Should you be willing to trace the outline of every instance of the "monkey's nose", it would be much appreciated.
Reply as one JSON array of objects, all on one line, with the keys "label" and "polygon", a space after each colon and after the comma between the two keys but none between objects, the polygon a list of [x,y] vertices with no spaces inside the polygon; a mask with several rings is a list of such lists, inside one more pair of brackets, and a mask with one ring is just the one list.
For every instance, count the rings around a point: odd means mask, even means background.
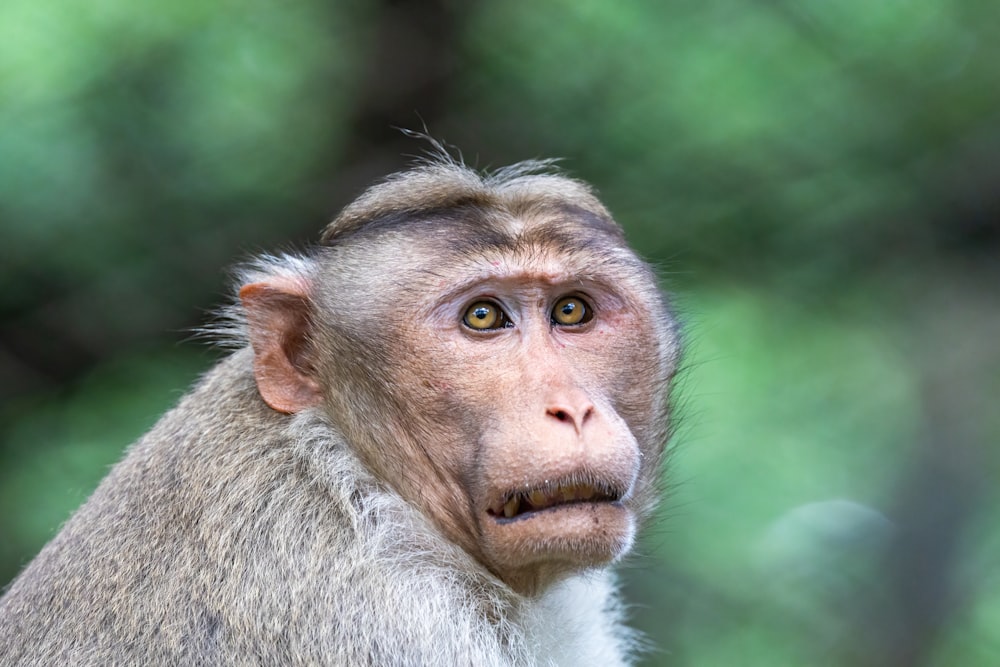
[{"label": "monkey's nose", "polygon": [[562,392],[551,400],[546,410],[547,416],[573,427],[577,434],[581,434],[585,425],[595,413],[595,408],[592,402],[582,392],[574,391],[572,392]]}]

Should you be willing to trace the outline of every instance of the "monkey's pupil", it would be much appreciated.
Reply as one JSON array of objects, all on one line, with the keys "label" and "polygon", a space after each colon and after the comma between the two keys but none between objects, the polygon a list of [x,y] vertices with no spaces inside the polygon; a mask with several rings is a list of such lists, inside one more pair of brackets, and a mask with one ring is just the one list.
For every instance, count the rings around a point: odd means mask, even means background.
[{"label": "monkey's pupil", "polygon": [[490,313],[490,309],[486,307],[475,308],[473,315],[476,319],[485,320],[489,317]]},{"label": "monkey's pupil", "polygon": [[564,304],[561,310],[563,314],[568,316],[572,314],[576,309],[576,304],[571,302]]}]

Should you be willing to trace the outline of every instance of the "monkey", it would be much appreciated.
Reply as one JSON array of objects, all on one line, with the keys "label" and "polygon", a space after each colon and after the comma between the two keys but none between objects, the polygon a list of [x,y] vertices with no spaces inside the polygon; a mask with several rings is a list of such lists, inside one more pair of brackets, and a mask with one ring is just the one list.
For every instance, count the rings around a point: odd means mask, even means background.
[{"label": "monkey", "polygon": [[0,663],[7,665],[621,665],[633,663],[644,640],[627,626],[612,567],[626,555],[657,505],[671,421],[670,390],[681,350],[679,326],[652,267],[627,245],[623,231],[590,186],[540,159],[490,171],[477,171],[443,152],[371,185],[330,223],[314,246],[302,252],[261,256],[237,270],[235,297],[212,330],[232,349],[136,443],[0,598]]}]

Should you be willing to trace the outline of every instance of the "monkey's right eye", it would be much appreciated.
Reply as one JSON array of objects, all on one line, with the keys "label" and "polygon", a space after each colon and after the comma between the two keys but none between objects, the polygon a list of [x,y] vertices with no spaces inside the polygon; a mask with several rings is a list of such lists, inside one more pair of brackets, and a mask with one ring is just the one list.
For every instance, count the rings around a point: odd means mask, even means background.
[{"label": "monkey's right eye", "polygon": [[510,322],[503,310],[495,303],[487,301],[481,301],[473,304],[466,309],[463,319],[464,324],[472,329],[482,331],[503,328],[509,326]]}]

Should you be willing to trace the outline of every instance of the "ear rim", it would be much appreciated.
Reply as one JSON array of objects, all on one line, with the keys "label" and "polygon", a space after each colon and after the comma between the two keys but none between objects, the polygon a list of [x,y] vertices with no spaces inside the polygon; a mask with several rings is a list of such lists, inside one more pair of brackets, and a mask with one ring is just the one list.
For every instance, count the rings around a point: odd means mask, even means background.
[{"label": "ear rim", "polygon": [[239,297],[246,315],[249,339],[254,355],[253,366],[255,382],[260,396],[271,409],[284,414],[294,414],[316,406],[323,400],[320,383],[294,360],[293,347],[303,345],[307,336],[311,319],[308,283],[304,280],[276,277],[243,285],[239,291]]}]

